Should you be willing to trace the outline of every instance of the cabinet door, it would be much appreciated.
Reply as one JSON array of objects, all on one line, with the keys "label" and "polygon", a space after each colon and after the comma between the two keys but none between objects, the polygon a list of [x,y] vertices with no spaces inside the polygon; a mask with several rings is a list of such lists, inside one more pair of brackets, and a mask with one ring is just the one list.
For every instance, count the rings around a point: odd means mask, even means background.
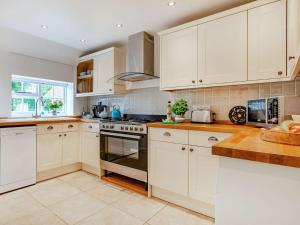
[{"label": "cabinet door", "polygon": [[63,157],[63,165],[73,164],[74,163],[79,162],[79,132],[68,132],[63,134],[63,145],[62,149],[63,153],[62,159]]},{"label": "cabinet door", "polygon": [[208,84],[229,82],[246,81],[247,79],[247,12],[242,12],[237,14],[229,16],[199,25],[198,30],[198,76],[199,84]]},{"label": "cabinet door", "polygon": [[279,1],[274,3],[273,3],[249,10],[248,15],[248,40],[249,58],[248,56],[249,64],[248,63],[249,69],[248,80],[258,80],[286,77],[286,1]]},{"label": "cabinet door", "polygon": [[82,162],[86,164],[95,168],[100,169],[100,139],[99,134],[95,133],[87,132],[83,132],[82,135],[82,139],[81,152]]},{"label": "cabinet door", "polygon": [[211,155],[211,148],[202,147],[190,146],[189,159],[189,197],[193,198],[193,199],[197,200],[211,204],[214,204],[215,195],[216,193],[216,189],[217,173],[219,165],[219,157]]},{"label": "cabinet door", "polygon": [[178,31],[170,34],[164,35],[161,38],[161,88],[174,88],[179,87],[192,86],[197,84],[197,26]]},{"label": "cabinet door", "polygon": [[112,94],[114,90],[113,89],[114,80],[110,78],[112,78],[115,74],[114,73],[114,50],[107,52],[97,56],[94,60],[94,92],[97,94]]},{"label": "cabinet door", "polygon": [[54,134],[47,134],[37,135],[37,172],[39,172],[51,169],[57,168],[62,166],[62,134],[56,133]]},{"label": "cabinet door", "polygon": [[150,154],[149,163],[149,183],[160,188],[176,193],[187,196],[188,190],[188,152],[187,145],[176,144],[164,142],[155,141],[150,142],[149,156]]},{"label": "cabinet door", "polygon": [[287,53],[288,51],[287,60],[288,76],[290,76],[294,75],[297,64],[299,56],[300,56],[300,1],[298,0],[289,0],[288,3],[288,8],[287,12],[288,12],[287,22],[288,28],[287,26],[288,38],[288,48]]}]

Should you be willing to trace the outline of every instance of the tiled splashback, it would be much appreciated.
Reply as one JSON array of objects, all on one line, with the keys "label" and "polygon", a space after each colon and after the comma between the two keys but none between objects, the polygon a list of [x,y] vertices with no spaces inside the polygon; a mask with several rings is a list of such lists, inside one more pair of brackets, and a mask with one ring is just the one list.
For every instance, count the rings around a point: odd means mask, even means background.
[{"label": "tiled splashback", "polygon": [[[231,108],[238,105],[245,105],[247,100],[250,99],[278,96],[289,96],[300,95],[300,78],[299,80],[288,82],[284,82],[268,83],[245,85],[230,86],[196,89],[175,91],[173,92],[162,92],[157,88],[138,89],[123,95],[103,97],[94,97],[90,98],[89,105],[96,104],[100,101],[104,104],[111,106],[116,104],[120,105],[122,113],[151,114],[166,114],[166,107],[168,100],[174,101],[181,98],[187,100],[191,111],[192,105],[202,105],[200,104],[211,105],[212,111],[216,112],[217,120],[228,120],[228,113]],[[190,111],[186,113],[186,117],[190,119]]]}]

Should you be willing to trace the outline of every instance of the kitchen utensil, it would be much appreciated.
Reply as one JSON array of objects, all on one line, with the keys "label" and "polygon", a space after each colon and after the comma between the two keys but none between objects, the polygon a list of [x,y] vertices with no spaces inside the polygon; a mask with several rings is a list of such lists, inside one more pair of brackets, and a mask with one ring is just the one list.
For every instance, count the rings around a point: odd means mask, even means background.
[{"label": "kitchen utensil", "polygon": [[201,123],[213,123],[215,120],[215,113],[211,111],[210,106],[206,106],[208,105],[204,106],[193,106],[193,110],[191,114],[191,120],[192,122]]},{"label": "kitchen utensil", "polygon": [[112,116],[112,120],[120,120],[121,118],[120,106],[118,105],[114,105],[113,107]]}]

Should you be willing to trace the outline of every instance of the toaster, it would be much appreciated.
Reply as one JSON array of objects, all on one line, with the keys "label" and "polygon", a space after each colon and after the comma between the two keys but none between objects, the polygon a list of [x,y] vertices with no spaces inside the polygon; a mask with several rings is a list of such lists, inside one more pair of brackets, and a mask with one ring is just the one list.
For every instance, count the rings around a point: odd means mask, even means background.
[{"label": "toaster", "polygon": [[193,109],[191,113],[191,121],[197,123],[214,123],[215,121],[215,113],[211,111],[210,106],[193,106]]}]

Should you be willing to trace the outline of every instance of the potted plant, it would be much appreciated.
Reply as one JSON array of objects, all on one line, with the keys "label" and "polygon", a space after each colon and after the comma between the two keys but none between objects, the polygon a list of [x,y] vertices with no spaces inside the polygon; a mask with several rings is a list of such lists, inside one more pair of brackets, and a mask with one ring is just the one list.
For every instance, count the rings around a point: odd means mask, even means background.
[{"label": "potted plant", "polygon": [[49,109],[52,111],[52,115],[55,116],[57,115],[57,110],[61,108],[63,106],[63,102],[61,101],[52,101],[54,102],[49,102],[48,105]]},{"label": "potted plant", "polygon": [[180,100],[175,101],[175,102],[172,106],[172,111],[175,115],[175,121],[178,122],[183,122],[185,120],[184,116],[185,114],[188,110],[188,106],[187,101],[186,101],[182,99]]}]

